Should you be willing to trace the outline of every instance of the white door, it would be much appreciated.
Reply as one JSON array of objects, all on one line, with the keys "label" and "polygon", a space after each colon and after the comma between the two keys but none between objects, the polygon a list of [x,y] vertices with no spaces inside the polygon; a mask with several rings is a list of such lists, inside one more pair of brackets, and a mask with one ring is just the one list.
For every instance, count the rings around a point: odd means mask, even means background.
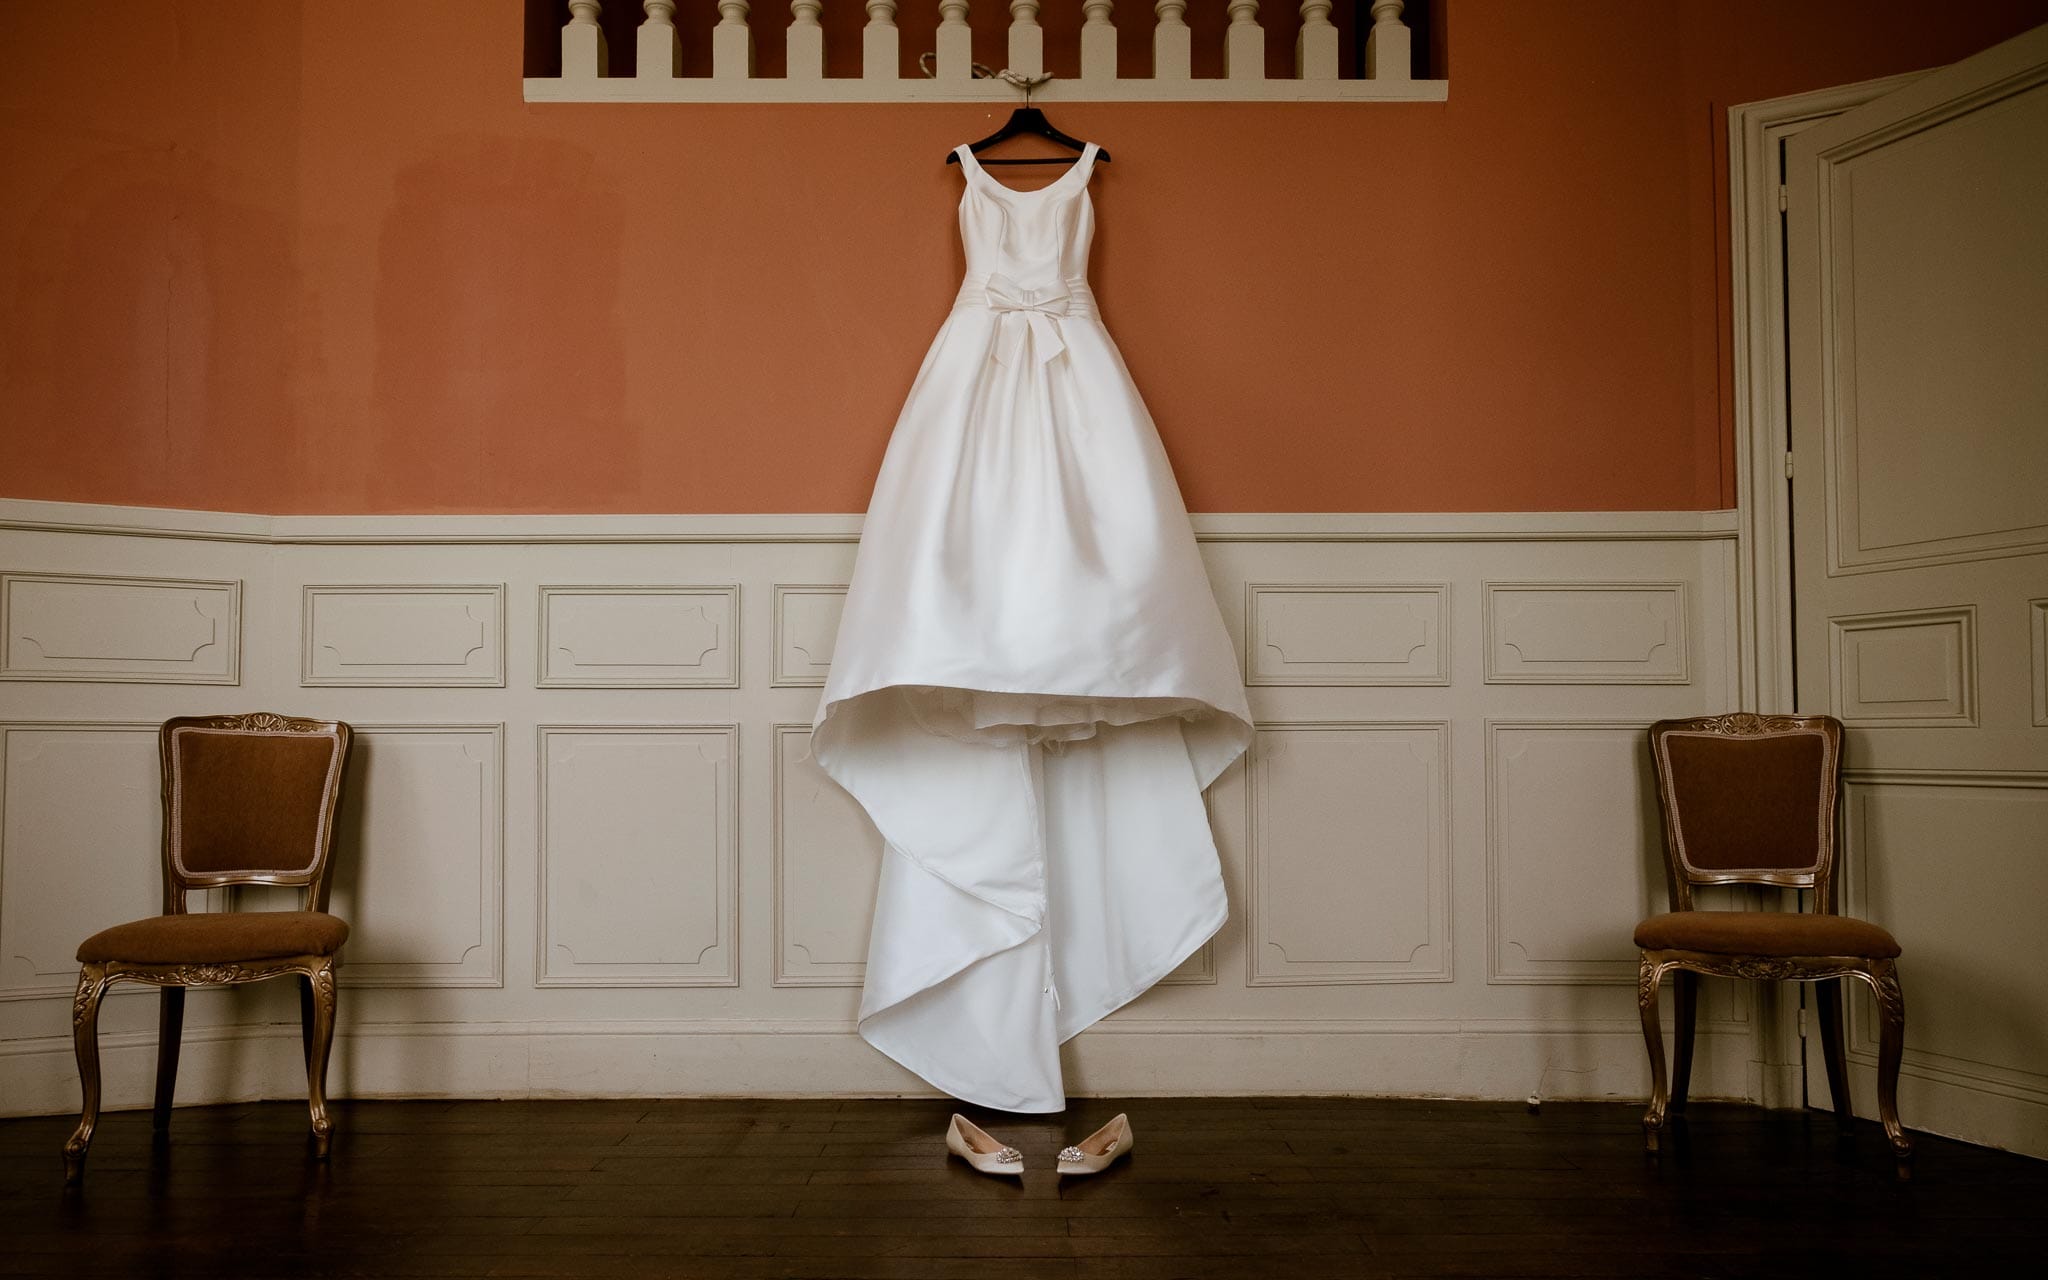
[{"label": "white door", "polygon": [[[1883,923],[1900,938],[1908,1030],[1899,1106],[1906,1126],[2048,1157],[2048,27],[2043,27],[1801,132],[1787,147],[1787,281],[1798,709],[1833,713],[1848,725],[1841,910]],[[1861,993],[1848,1002],[1851,1088],[1859,1115],[1874,1116],[1875,1010]],[[1817,1040],[1808,1041],[1809,1096],[1827,1099]]]}]

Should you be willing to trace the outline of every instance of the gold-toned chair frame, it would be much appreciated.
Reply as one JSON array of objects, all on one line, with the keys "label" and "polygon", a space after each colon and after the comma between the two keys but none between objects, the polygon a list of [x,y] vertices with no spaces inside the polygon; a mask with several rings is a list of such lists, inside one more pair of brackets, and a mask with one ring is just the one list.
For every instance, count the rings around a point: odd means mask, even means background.
[{"label": "gold-toned chair frame", "polygon": [[[1835,914],[1843,726],[1834,717],[1735,714],[1661,721],[1651,726],[1649,737],[1664,835],[1665,866],[1672,912],[1693,910],[1693,888],[1700,885],[1756,884],[1812,891],[1814,914]],[[1746,956],[1671,949],[1641,949],[1637,1000],[1652,1074],[1652,1093],[1643,1121],[1647,1151],[1657,1153],[1671,1113],[1683,1113],[1689,1086],[1697,1011],[1697,975],[1814,983],[1825,1067],[1839,1125],[1846,1131],[1854,1124],[1845,1061],[1838,978],[1855,977],[1871,986],[1881,1015],[1877,1086],[1879,1116],[1903,1177],[1908,1176],[1912,1144],[1897,1116],[1897,1083],[1903,1052],[1904,1002],[1894,959],[1845,956]],[[1692,866],[1685,856],[1682,829],[1676,819],[1666,736],[1675,732],[1750,738],[1790,732],[1816,733],[1825,743],[1817,852],[1811,869],[1704,869]],[[1665,974],[1674,974],[1674,1074],[1668,1078],[1657,997]]]},{"label": "gold-toned chair frame", "polygon": [[[306,911],[325,911],[331,882],[333,834],[353,729],[345,723],[261,713],[175,718],[161,725],[159,736],[163,822],[162,849],[164,915],[186,914],[189,890],[249,884],[301,887]],[[174,734],[187,728],[257,733],[323,735],[335,740],[312,858],[303,870],[287,872],[189,872],[176,857]],[[72,1009],[74,1044],[82,1090],[81,1117],[63,1149],[67,1185],[79,1182],[100,1112],[101,1090],[97,1027],[100,1003],[109,986],[125,980],[161,987],[158,1056],[152,1127],[159,1140],[167,1137],[181,1042],[186,987],[236,985],[289,975],[299,976],[303,1050],[307,1074],[310,1121],[315,1158],[327,1158],[334,1126],[325,1105],[325,1078],[335,1020],[337,954],[302,955],[239,963],[148,964],[116,960],[83,963]]]}]

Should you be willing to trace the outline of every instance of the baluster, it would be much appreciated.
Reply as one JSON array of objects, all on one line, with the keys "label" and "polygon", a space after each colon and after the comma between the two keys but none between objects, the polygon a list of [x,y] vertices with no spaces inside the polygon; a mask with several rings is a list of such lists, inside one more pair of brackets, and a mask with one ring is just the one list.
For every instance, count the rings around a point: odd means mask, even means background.
[{"label": "baluster", "polygon": [[871,80],[895,80],[899,78],[899,31],[894,22],[898,0],[866,0],[866,11],[869,20],[863,30],[863,78]]},{"label": "baluster", "polygon": [[1302,0],[1300,7],[1301,22],[1296,43],[1296,76],[1308,80],[1333,80],[1338,78],[1338,32],[1329,19],[1333,0]]},{"label": "baluster", "polygon": [[601,78],[608,73],[608,58],[605,40],[597,21],[601,6],[598,0],[569,0],[571,19],[562,29],[562,78],[567,79]]},{"label": "baluster", "polygon": [[1264,78],[1264,32],[1257,19],[1260,0],[1229,0],[1228,10],[1231,22],[1226,30],[1225,67],[1226,78],[1235,80]]},{"label": "baluster", "polygon": [[1370,11],[1374,22],[1367,40],[1366,60],[1368,78],[1378,81],[1407,81],[1411,79],[1410,62],[1411,56],[1410,31],[1400,19],[1404,6],[1403,0],[1375,0]]},{"label": "baluster", "polygon": [[677,0],[644,0],[643,7],[645,16],[637,31],[636,77],[642,79],[673,80],[680,72],[680,45],[678,33],[673,20]]},{"label": "baluster", "polygon": [[1010,0],[1011,23],[1008,35],[1008,69],[1021,76],[1036,77],[1043,72],[1043,32],[1037,21],[1041,0]]},{"label": "baluster", "polygon": [[1081,31],[1081,78],[1090,81],[1114,81],[1117,77],[1117,31],[1110,17],[1114,0],[1084,0],[1084,25]]},{"label": "baluster", "polygon": [[968,0],[941,0],[940,9],[941,21],[935,35],[936,79],[965,81],[972,78],[972,34],[967,19],[969,8]]},{"label": "baluster", "polygon": [[751,0],[719,0],[718,7],[722,19],[712,30],[713,79],[747,79],[752,77],[754,66],[754,53],[750,27],[747,22]]},{"label": "baluster", "polygon": [[1184,81],[1191,78],[1191,36],[1184,20],[1186,0],[1155,0],[1156,23],[1154,34],[1154,56],[1153,79],[1163,81]]},{"label": "baluster", "polygon": [[795,80],[817,80],[823,78],[823,33],[819,22],[822,0],[791,0],[792,21],[786,36],[786,77]]}]

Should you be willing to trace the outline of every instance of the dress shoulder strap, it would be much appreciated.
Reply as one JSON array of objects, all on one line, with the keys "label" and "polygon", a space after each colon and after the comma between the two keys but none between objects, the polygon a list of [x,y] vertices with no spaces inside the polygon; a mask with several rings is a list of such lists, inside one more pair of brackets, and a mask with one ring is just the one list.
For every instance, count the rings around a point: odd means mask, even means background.
[{"label": "dress shoulder strap", "polygon": [[1077,184],[1084,186],[1091,180],[1097,156],[1100,150],[1099,145],[1091,141],[1085,144],[1082,155],[1073,168],[1081,174]]}]

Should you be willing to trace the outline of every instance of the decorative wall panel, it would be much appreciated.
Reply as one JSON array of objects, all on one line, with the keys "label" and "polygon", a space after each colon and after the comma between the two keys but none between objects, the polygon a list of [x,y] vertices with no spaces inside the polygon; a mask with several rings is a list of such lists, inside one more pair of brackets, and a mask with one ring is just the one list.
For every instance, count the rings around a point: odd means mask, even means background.
[{"label": "decorative wall panel", "polygon": [[0,723],[0,1000],[69,995],[77,983],[77,945],[98,930],[162,911],[161,816],[156,724],[130,722]]},{"label": "decorative wall panel", "polygon": [[1385,722],[1381,723],[1278,723],[1259,726],[1249,772],[1248,986],[1280,986],[1446,981],[1451,979],[1447,769],[1449,729],[1445,722]]},{"label": "decorative wall panel", "polygon": [[[829,661],[860,521],[855,517],[256,517],[61,508],[0,498],[0,562],[63,575],[246,582],[241,690],[107,683],[1,684],[0,941],[0,1113],[59,1112],[77,1105],[66,1014],[76,943],[99,926],[157,910],[156,717],[251,708],[346,719],[360,729],[338,830],[334,909],[351,922],[335,1096],[673,1093],[902,1094],[924,1086],[859,1040],[854,1023],[881,844],[863,812],[808,760],[808,721]],[[1642,1087],[1632,986],[1572,986],[1633,975],[1627,937],[1642,904],[1607,902],[1619,845],[1654,867],[1649,840],[1611,831],[1644,720],[1735,706],[1732,520],[1711,514],[1550,513],[1540,516],[1196,515],[1199,551],[1247,666],[1259,745],[1209,792],[1231,917],[1172,976],[1068,1047],[1075,1093],[1446,1092],[1495,1097],[1620,1095]],[[1453,611],[1491,577],[1544,584],[1685,584],[1692,687],[1485,685],[1482,610]],[[191,1001],[182,1096],[193,1101],[296,1095],[293,993],[260,987]],[[1753,1098],[1760,1029],[1715,1009],[1710,983],[1695,1093]],[[107,1024],[109,1105],[148,1104],[153,1010],[123,992]],[[1569,712],[1601,719],[1574,729],[1486,732],[1487,717]],[[1599,624],[1572,612],[1556,657],[1628,670],[1585,642]],[[238,906],[285,907],[293,895],[250,892]],[[361,686],[301,688],[305,674]]]},{"label": "decorative wall panel", "polygon": [[[2043,903],[2048,893],[2048,774],[1981,775],[1959,771],[1850,771],[1845,776],[1842,910],[1884,924],[1901,942],[1900,976],[1907,995],[1907,1037],[1903,1071],[2040,1103],[2048,1103],[2048,1078],[2040,1010],[2048,1007],[2048,974],[2037,964],[2014,964],[2014,959],[2039,952]],[[1852,1057],[1875,1062],[1878,1026],[1872,1001],[1858,984],[1849,1005],[1849,1047]]]},{"label": "decorative wall panel", "polygon": [[1962,608],[1890,612],[1830,619],[1830,671],[1833,712],[1847,724],[1892,727],[1971,725],[1977,724],[1975,608]]},{"label": "decorative wall panel", "polygon": [[241,582],[72,574],[0,573],[0,679],[231,685],[239,683]]},{"label": "decorative wall panel", "polygon": [[845,585],[798,585],[777,583],[774,588],[775,614],[775,646],[771,685],[778,687],[823,687],[829,670],[847,589]]},{"label": "decorative wall panel", "polygon": [[1825,374],[1835,388],[1824,410],[1816,406],[1827,455],[1831,570],[1848,572],[2048,551],[2048,438],[2041,429],[2048,393],[2037,339],[2048,316],[2041,263],[2048,260],[2048,230],[2036,216],[2044,188],[2039,141],[2048,129],[2048,95],[2018,76],[2009,85],[1913,116],[1910,145],[1862,139],[1827,156],[1820,248],[1827,281],[1812,342],[1829,354]]},{"label": "decorative wall panel", "polygon": [[619,586],[545,585],[539,588],[539,686],[548,687],[737,688],[739,683],[738,586]]},{"label": "decorative wall panel", "polygon": [[1251,686],[1442,685],[1449,683],[1448,635],[1449,587],[1445,584],[1251,584],[1247,584],[1247,625],[1246,683]]},{"label": "decorative wall panel", "polygon": [[1499,684],[1539,683],[1649,685],[1691,682],[1685,583],[1681,582],[1490,582],[1485,585],[1486,681]]},{"label": "decorative wall panel", "polygon": [[1158,985],[1173,986],[1214,986],[1218,981],[1215,960],[1215,943],[1206,942],[1186,959],[1181,965],[1159,980]]},{"label": "decorative wall panel", "polygon": [[2029,602],[2031,641],[2031,650],[2029,667],[2033,709],[2032,723],[2036,726],[2048,726],[2048,599],[2036,599]]},{"label": "decorative wall panel", "polygon": [[500,686],[504,685],[504,587],[500,584],[465,586],[308,585],[304,588],[301,684],[308,686]]},{"label": "decorative wall panel", "polygon": [[857,802],[819,769],[809,755],[810,725],[775,725],[775,986],[859,986],[863,980],[869,923],[883,851],[883,840]]},{"label": "decorative wall panel", "polygon": [[1486,727],[1489,795],[1486,825],[1489,983],[1633,984],[1639,955],[1632,941],[1634,925],[1645,916],[1665,909],[1654,783],[1648,759],[1646,721],[1490,721]]},{"label": "decorative wall panel", "polygon": [[502,985],[502,724],[358,724],[337,827],[332,911],[351,923],[351,937],[343,953],[342,983],[362,987],[496,987]]},{"label": "decorative wall panel", "polygon": [[738,726],[734,725],[544,725],[539,728],[540,894],[538,986],[733,986],[738,984],[737,795]]}]

